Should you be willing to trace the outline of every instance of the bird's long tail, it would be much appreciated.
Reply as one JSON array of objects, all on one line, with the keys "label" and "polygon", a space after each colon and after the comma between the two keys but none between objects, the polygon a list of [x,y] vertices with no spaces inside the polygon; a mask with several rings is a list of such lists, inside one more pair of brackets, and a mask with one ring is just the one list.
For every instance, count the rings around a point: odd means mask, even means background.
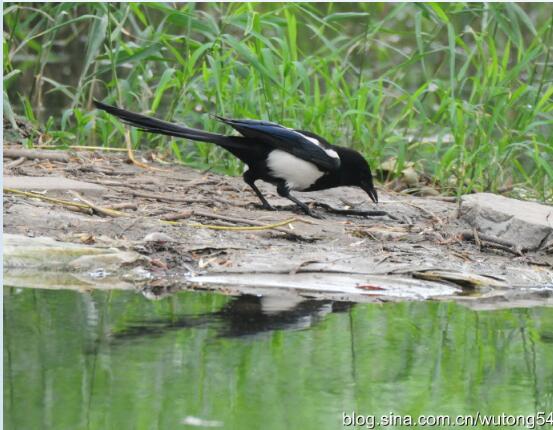
[{"label": "bird's long tail", "polygon": [[94,100],[94,104],[96,108],[103,110],[117,117],[127,124],[134,126],[142,130],[154,133],[189,139],[197,141],[214,143],[226,148],[243,148],[245,145],[242,139],[232,136],[227,136],[190,128],[125,110],[120,108],[108,105]]}]

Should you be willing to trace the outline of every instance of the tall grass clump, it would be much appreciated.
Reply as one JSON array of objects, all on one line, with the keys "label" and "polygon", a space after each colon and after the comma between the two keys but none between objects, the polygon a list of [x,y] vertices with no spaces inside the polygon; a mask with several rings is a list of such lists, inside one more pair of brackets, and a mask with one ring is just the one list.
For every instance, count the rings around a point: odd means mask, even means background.
[{"label": "tall grass clump", "polygon": [[[124,126],[91,107],[93,97],[166,119],[216,131],[226,130],[204,113],[266,119],[319,133],[332,142],[361,150],[374,167],[395,156],[394,174],[398,175],[410,161],[444,191],[456,194],[474,191],[523,190],[528,197],[549,201],[553,200],[553,4],[487,4],[465,3],[444,4],[252,3],[167,4],[155,3],[98,3],[24,4],[12,3],[4,5],[4,113],[9,117],[12,110],[42,124],[43,136],[56,145],[86,144],[122,146]],[[186,163],[198,166],[214,165],[230,174],[240,172],[239,162],[214,146],[147,135],[133,128],[131,135],[134,146],[155,149]]]}]

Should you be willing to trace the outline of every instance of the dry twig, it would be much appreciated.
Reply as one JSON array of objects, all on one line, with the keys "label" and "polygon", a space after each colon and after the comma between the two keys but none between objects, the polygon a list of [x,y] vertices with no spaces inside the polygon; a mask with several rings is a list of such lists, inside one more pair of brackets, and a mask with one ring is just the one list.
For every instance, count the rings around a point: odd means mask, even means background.
[{"label": "dry twig", "polygon": [[23,157],[27,159],[54,160],[53,161],[69,162],[70,158],[68,154],[64,152],[58,151],[34,150],[25,149],[19,148],[16,149],[12,148],[3,148],[3,156],[7,158],[11,158],[15,159]]},{"label": "dry twig", "polygon": [[88,205],[69,201],[48,197],[38,193],[30,192],[4,187],[4,192],[18,195],[22,196],[41,200],[69,207],[76,208],[90,215],[93,209]]},{"label": "dry twig", "polygon": [[417,205],[413,203],[406,201],[401,201],[400,203],[408,205],[415,208],[419,210],[430,217],[433,221],[441,224],[442,222],[443,221],[431,212],[423,207]]},{"label": "dry twig", "polygon": [[511,253],[515,255],[521,256],[523,252],[528,251],[528,249],[521,249],[517,247],[506,241],[493,237],[479,233],[469,232],[471,231],[464,231],[459,236],[461,240],[469,241],[473,241],[479,246],[485,246],[492,247]]},{"label": "dry twig", "polygon": [[273,229],[299,239],[304,239],[296,233],[281,227],[296,222],[304,222],[304,220],[300,218],[294,218],[269,224],[265,224],[258,221],[212,213],[200,210],[189,210],[167,215],[160,217],[162,221],[173,224],[181,224],[175,220],[187,218],[195,216],[219,220],[220,221],[234,223],[246,224],[249,227],[239,226],[231,226],[200,224],[185,224],[189,226],[199,228],[209,228],[219,230],[244,231],[255,231]]},{"label": "dry twig", "polygon": [[[95,151],[118,152],[125,152],[128,150],[125,148],[106,147],[96,146],[88,146],[76,145],[72,145],[67,149],[72,150],[86,150]],[[38,148],[45,149],[55,149],[58,147],[54,145],[42,145]]]},{"label": "dry twig", "polygon": [[134,153],[132,147],[132,142],[130,136],[130,131],[127,129],[125,132],[125,140],[127,151],[127,155],[130,162],[138,167],[145,169],[163,172],[169,171],[167,170],[154,167],[147,164],[139,161],[134,157]]},{"label": "dry twig", "polygon": [[74,191],[69,191],[81,201],[93,209],[93,211],[101,215],[113,217],[119,217],[126,216],[126,214],[122,212],[115,210],[99,206],[88,200],[83,197],[78,193]]},{"label": "dry twig", "polygon": [[112,209],[116,210],[121,209],[128,209],[137,210],[139,206],[135,203],[131,202],[123,202],[121,203],[113,204],[105,206],[104,207],[108,209]]},{"label": "dry twig", "polygon": [[5,169],[12,169],[19,166],[20,165],[28,159],[25,157],[21,157],[5,165]]},{"label": "dry twig", "polygon": [[288,234],[294,234],[294,233],[278,228],[292,223],[298,221],[296,218],[290,218],[290,219],[275,223],[271,224],[258,225],[244,226],[226,226],[220,225],[200,224],[196,224],[192,223],[186,225],[197,228],[202,228],[218,230],[241,231],[257,231],[275,229],[282,231]]}]

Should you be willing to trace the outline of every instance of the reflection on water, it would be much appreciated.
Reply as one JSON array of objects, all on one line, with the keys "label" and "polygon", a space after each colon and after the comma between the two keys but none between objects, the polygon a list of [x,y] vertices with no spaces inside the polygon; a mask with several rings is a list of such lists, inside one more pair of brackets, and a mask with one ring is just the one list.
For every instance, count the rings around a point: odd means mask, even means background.
[{"label": "reflection on water", "polygon": [[346,311],[352,307],[354,303],[342,302],[333,302],[326,300],[302,300],[296,297],[292,298],[281,297],[244,295],[228,301],[221,309],[196,315],[184,315],[177,317],[167,317],[159,319],[150,319],[138,322],[129,323],[125,330],[115,335],[120,339],[162,334],[169,330],[175,330],[213,326],[217,329],[218,336],[231,338],[252,336],[266,334],[276,330],[288,330],[309,328],[323,319],[328,313]]},{"label": "reflection on water", "polygon": [[322,301],[246,296],[234,298],[213,294],[184,292],[153,302],[140,295],[121,291],[84,293],[4,288],[4,428],[17,429],[169,429],[216,425],[220,428],[256,428],[331,429],[342,428],[342,413],[375,414],[450,414],[530,414],[553,409],[553,310],[544,308],[475,312],[450,303],[347,304]]}]

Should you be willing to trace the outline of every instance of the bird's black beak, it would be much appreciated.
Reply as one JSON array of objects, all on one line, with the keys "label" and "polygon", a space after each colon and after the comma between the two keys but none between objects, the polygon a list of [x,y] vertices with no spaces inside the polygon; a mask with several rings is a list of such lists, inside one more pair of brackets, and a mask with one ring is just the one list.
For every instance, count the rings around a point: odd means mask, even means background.
[{"label": "bird's black beak", "polygon": [[376,190],[373,185],[374,184],[362,184],[361,188],[366,192],[374,203],[378,203],[378,195]]}]

